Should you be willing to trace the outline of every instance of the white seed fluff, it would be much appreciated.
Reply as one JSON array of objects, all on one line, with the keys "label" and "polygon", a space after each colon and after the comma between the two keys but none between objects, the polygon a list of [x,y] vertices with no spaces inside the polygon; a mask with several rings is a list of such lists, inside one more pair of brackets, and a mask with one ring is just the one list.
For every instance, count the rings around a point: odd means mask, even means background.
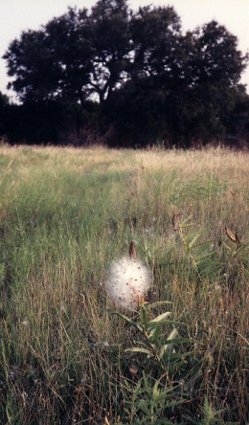
[{"label": "white seed fluff", "polygon": [[122,257],[111,264],[106,284],[106,291],[109,297],[115,306],[125,310],[136,310],[140,300],[145,296],[152,282],[152,271],[138,259],[126,257]]}]

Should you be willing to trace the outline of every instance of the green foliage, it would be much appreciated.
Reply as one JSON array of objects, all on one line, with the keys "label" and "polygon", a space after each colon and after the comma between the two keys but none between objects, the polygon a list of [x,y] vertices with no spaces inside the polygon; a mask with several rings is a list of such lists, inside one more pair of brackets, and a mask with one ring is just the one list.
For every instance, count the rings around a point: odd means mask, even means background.
[{"label": "green foliage", "polygon": [[[136,338],[140,344],[126,349],[125,352],[137,355],[143,355],[146,359],[143,365],[143,370],[142,377],[137,381],[130,382],[126,380],[122,388],[124,396],[124,421],[129,421],[123,423],[131,423],[144,424],[148,423],[155,424],[173,424],[166,415],[172,413],[175,407],[186,402],[182,389],[180,371],[184,363],[184,369],[186,366],[187,353],[180,349],[182,345],[190,342],[189,340],[178,337],[178,333],[175,322],[168,319],[172,314],[168,311],[164,312],[153,318],[149,318],[149,312],[154,305],[150,305],[142,304],[139,309],[137,322],[120,313],[116,313],[118,316],[130,325],[136,328],[137,332]],[[165,328],[170,326],[172,329],[165,338]],[[178,376],[178,382],[173,381],[173,376]],[[155,380],[155,375],[160,376]],[[161,302],[160,305],[168,303]]]},{"label": "green foliage", "polygon": [[176,236],[176,243],[179,239],[183,247],[184,251],[184,255],[189,262],[197,277],[200,283],[204,278],[212,280],[216,278],[218,272],[221,266],[217,258],[217,254],[214,248],[214,244],[212,240],[208,241],[199,242],[201,235],[201,231],[196,231],[194,223],[189,222],[192,218],[188,216],[188,218],[179,223],[179,230]]},{"label": "green foliage", "polygon": [[[116,313],[124,320],[135,327],[140,332],[143,337],[144,341],[140,341],[141,346],[134,347],[126,349],[126,352],[137,353],[141,353],[145,354],[147,358],[152,358],[160,369],[164,372],[169,371],[168,358],[171,354],[174,346],[177,343],[189,342],[182,339],[177,339],[178,332],[174,326],[166,339],[165,338],[161,339],[161,326],[173,323],[169,318],[172,314],[169,312],[165,312],[153,319],[149,320],[147,309],[145,305],[142,305],[139,310],[139,321],[135,322],[120,313]],[[175,360],[177,361],[177,356],[175,356]]]},{"label": "green foliage", "polygon": [[[144,425],[148,424],[163,425],[171,425],[174,423],[165,417],[165,410],[178,405],[178,401],[174,401],[174,394],[173,390],[162,385],[159,379],[155,381],[150,377],[143,374],[142,378],[140,378],[136,384],[126,381],[122,388],[125,399],[124,415],[125,417],[122,422],[122,425],[135,424],[139,424]],[[180,400],[179,404],[183,402]]]}]

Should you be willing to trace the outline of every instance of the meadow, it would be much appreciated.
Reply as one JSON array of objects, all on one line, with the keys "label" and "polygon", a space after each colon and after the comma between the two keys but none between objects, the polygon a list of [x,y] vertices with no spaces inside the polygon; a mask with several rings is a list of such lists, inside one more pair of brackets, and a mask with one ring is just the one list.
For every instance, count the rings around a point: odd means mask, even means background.
[{"label": "meadow", "polygon": [[[0,423],[14,425],[101,424],[105,425],[172,424],[233,424],[242,425],[249,423],[249,213],[249,153],[222,149],[190,150],[114,150],[99,147],[88,149],[45,147],[11,147],[2,144],[0,151]],[[137,324],[145,318],[138,312],[119,312],[106,295],[105,284],[111,262],[127,254],[131,240],[135,241],[137,254],[153,273],[153,283],[142,311],[146,311],[148,321],[167,313],[156,328],[156,343],[150,346],[152,355],[146,352],[147,336]],[[166,345],[163,369],[157,363],[156,348]]]}]

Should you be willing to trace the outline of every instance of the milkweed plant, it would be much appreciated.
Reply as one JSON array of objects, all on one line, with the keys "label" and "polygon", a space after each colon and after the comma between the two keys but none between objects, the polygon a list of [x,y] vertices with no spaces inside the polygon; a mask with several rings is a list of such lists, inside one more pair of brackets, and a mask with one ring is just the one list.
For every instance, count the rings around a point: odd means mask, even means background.
[{"label": "milkweed plant", "polygon": [[[153,274],[149,267],[137,258],[135,245],[132,241],[129,248],[129,255],[116,260],[111,264],[105,286],[107,295],[117,311],[113,312],[136,330],[136,339],[138,343],[134,346],[126,349],[125,353],[144,357],[144,369],[139,372],[136,367],[130,367],[132,379],[126,378],[123,389],[127,397],[125,401],[128,423],[149,423],[159,424],[159,420],[166,408],[171,409],[183,402],[182,391],[182,382],[171,381],[171,372],[176,371],[185,360],[185,356],[177,352],[178,346],[190,341],[179,337],[176,322],[172,320],[170,311],[165,311],[154,317],[152,313],[155,308],[172,303],[165,301],[150,303],[146,301],[147,294],[153,283]],[[142,421],[141,417],[145,417],[145,422]],[[134,375],[138,375],[134,381]]]},{"label": "milkweed plant", "polygon": [[[135,329],[136,335],[136,345],[123,350],[127,355],[132,357],[133,364],[129,366],[130,376],[125,376],[121,384],[123,396],[123,412],[121,412],[120,421],[114,424],[119,425],[138,424],[172,425],[182,420],[182,412],[184,411],[192,422],[199,425],[218,423],[226,424],[219,421],[220,411],[214,411],[206,398],[202,410],[202,414],[193,417],[188,407],[191,399],[192,383],[198,380],[199,359],[193,356],[193,339],[181,337],[179,329],[184,328],[184,324],[173,320],[171,311],[162,311],[162,307],[171,303],[167,301],[161,301],[154,303],[148,302],[147,295],[153,284],[153,274],[150,268],[137,258],[135,243],[131,242],[129,248],[129,256],[122,257],[111,264],[105,285],[108,298],[116,309],[113,313]],[[181,223],[179,214],[174,214],[172,219],[173,229],[176,235],[176,241],[180,242],[193,267],[200,279],[200,266],[204,260],[213,256],[213,251],[209,246],[211,242],[196,244],[199,234],[184,233],[185,228],[192,226],[188,223],[188,219]],[[230,233],[225,229],[227,237],[240,248],[242,244],[238,238],[231,239]],[[178,409],[179,405],[185,405],[183,411]],[[155,317],[154,312],[160,310],[160,314]],[[201,260],[197,256],[202,253]],[[107,417],[105,423],[109,424]],[[144,361],[141,363],[141,355]],[[191,371],[195,371],[192,377]],[[197,251],[198,247],[202,252]]]}]

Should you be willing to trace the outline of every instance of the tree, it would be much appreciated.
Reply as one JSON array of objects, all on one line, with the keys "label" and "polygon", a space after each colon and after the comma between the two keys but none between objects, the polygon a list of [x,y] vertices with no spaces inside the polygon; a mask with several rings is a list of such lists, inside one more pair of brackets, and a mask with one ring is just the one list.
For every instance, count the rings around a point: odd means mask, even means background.
[{"label": "tree", "polygon": [[92,9],[91,17],[92,29],[93,66],[93,70],[89,84],[92,89],[92,93],[97,93],[101,103],[111,98],[113,91],[119,88],[127,77],[127,72],[130,59],[130,55],[133,45],[130,39],[129,28],[129,12],[127,4],[127,0],[99,0],[97,4]]},{"label": "tree", "polygon": [[21,100],[40,100],[49,99],[56,96],[58,82],[60,78],[60,64],[56,62],[52,56],[49,44],[45,32],[41,30],[42,31],[29,31],[22,33],[20,40],[14,40],[10,45],[4,57],[7,61],[8,69],[8,75],[13,77],[13,81],[9,84],[9,88],[14,89]]},{"label": "tree", "polygon": [[164,7],[152,8],[149,6],[138,9],[140,10],[132,16],[131,23],[131,32],[134,48],[133,53],[134,59],[131,66],[131,73],[134,79],[141,78],[154,77],[162,74],[166,75],[169,79],[172,77],[173,71],[178,61],[177,53],[181,34],[181,29],[180,18],[172,7]]},{"label": "tree", "polygon": [[187,79],[184,92],[183,101],[177,111],[177,115],[183,119],[184,126],[183,137],[198,139],[203,141],[223,137],[226,133],[227,129],[225,116],[228,117],[234,107],[234,95],[242,72],[246,66],[248,57],[240,52],[237,47],[237,38],[226,30],[224,26],[220,25],[215,21],[211,21],[187,36],[186,40],[190,54],[186,57],[185,74]]},{"label": "tree", "polygon": [[[178,17],[171,8],[161,8],[155,9],[145,8],[139,12],[132,22],[132,26],[135,51],[131,81],[127,82],[117,96],[114,110],[117,127],[120,132],[120,137],[125,134],[127,139],[131,140],[135,143],[151,143],[159,140],[167,145],[172,143],[185,147],[194,141],[205,143],[216,138],[223,138],[230,130],[229,121],[236,108],[236,103],[241,97],[236,94],[240,75],[246,65],[247,59],[237,48],[237,39],[224,28],[213,21],[196,30],[183,35],[180,30]],[[246,104],[243,99],[243,108],[241,104],[245,116]],[[164,15],[164,25],[160,25],[163,20]]]},{"label": "tree", "polygon": [[196,53],[193,62],[193,69],[196,75],[195,84],[206,82],[205,81],[225,84],[229,87],[236,85],[239,81],[241,74],[247,64],[248,55],[243,55],[238,49],[238,39],[228,31],[224,26],[220,25],[215,21],[211,21],[203,26],[202,28],[198,28],[194,33],[195,51]]},{"label": "tree", "polygon": [[[239,80],[248,58],[239,51],[236,37],[214,20],[191,32],[182,33],[180,18],[172,7],[142,7],[135,13],[128,8],[126,0],[99,0],[91,10],[69,8],[66,14],[53,19],[37,31],[27,31],[11,43],[5,56],[12,81],[10,85],[17,93],[21,101],[26,103],[44,104],[36,108],[37,114],[44,113],[44,105],[57,105],[59,110],[63,109],[70,125],[74,126],[79,136],[80,126],[86,123],[84,109],[94,111],[90,118],[93,128],[105,132],[110,128],[116,129],[136,144],[152,143],[156,140],[183,146],[190,144],[192,140],[207,140],[225,135],[231,128],[229,121],[230,114],[235,118],[238,111],[243,111],[243,123],[246,123],[247,95],[239,86]],[[96,104],[93,108],[89,106],[92,101]],[[236,110],[236,101],[240,106]],[[93,123],[93,115],[97,119]]]},{"label": "tree", "polygon": [[9,85],[15,90],[22,101],[43,101],[52,100],[58,98],[69,99],[82,102],[89,93],[84,89],[89,80],[89,74],[92,69],[91,56],[91,45],[89,40],[90,28],[87,15],[87,11],[84,9],[78,12],[73,9],[69,9],[68,13],[51,21],[39,31],[31,31],[23,32],[19,40],[14,40],[10,45],[4,57],[7,61],[9,75],[16,78]]},{"label": "tree", "polygon": [[23,32],[19,40],[14,40],[10,45],[4,57],[7,61],[9,75],[14,78],[10,85],[17,93],[21,100],[49,100],[60,98],[83,103],[85,99],[94,96],[101,102],[109,98],[114,89],[118,87],[124,75],[129,52],[131,48],[128,33],[128,8],[125,0],[100,0],[89,15],[86,9],[80,10],[70,8],[66,14],[49,22],[41,30]]},{"label": "tree", "polygon": [[91,22],[88,15],[87,9],[80,10],[69,8],[66,14],[52,20],[45,26],[44,30],[50,45],[50,52],[55,63],[59,65],[59,70],[57,82],[57,92],[60,99],[83,104],[85,100],[89,97],[90,92],[87,86],[90,80],[90,76],[93,71],[92,52],[92,29]]},{"label": "tree", "polygon": [[8,97],[0,92],[0,136],[5,136],[7,131],[6,124],[8,111],[9,103]]},{"label": "tree", "polygon": [[181,37],[181,28],[180,19],[172,7],[165,7],[153,8],[149,6],[140,8],[137,13],[132,13],[130,20],[130,33],[132,50],[129,55],[129,62],[127,68],[127,76],[119,90],[115,94],[112,100],[113,107],[109,107],[107,111],[118,132],[118,140],[125,144],[125,137],[131,143],[141,146],[156,140],[164,139],[168,131],[168,120],[165,114],[168,95],[172,89],[179,65],[180,57],[179,53]]}]

